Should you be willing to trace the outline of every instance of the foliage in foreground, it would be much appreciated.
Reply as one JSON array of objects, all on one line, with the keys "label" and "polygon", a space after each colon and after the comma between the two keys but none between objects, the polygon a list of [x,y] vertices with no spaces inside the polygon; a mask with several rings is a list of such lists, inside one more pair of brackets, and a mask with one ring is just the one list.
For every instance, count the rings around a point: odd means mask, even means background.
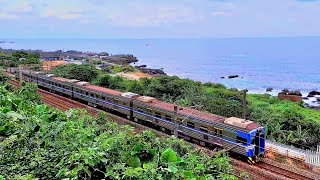
[{"label": "foliage in foreground", "polygon": [[[166,139],[160,139],[148,131],[136,135],[131,127],[122,126],[106,121],[106,117],[103,113],[96,119],[81,110],[74,110],[63,112],[51,109],[44,105],[37,104],[35,99],[28,99],[28,96],[23,96],[24,91],[20,91],[16,94],[8,92],[4,87],[0,85],[0,138],[0,173],[0,178],[15,179],[30,179],[34,178],[47,179],[60,179],[64,178],[81,179],[99,179],[103,178],[114,179],[189,179],[197,177],[197,179],[236,179],[231,175],[232,169],[226,156],[218,153],[215,157],[209,157],[201,151],[196,150],[188,146],[182,141],[174,138]],[[32,87],[28,87],[30,93],[35,91]]]}]

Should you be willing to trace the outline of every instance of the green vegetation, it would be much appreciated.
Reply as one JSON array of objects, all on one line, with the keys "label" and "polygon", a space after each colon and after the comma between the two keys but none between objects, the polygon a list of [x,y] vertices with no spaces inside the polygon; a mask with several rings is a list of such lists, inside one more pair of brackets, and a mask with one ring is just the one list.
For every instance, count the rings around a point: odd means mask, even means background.
[{"label": "green vegetation", "polygon": [[70,79],[77,79],[83,81],[87,81],[89,82],[98,77],[99,71],[92,65],[82,65],[70,64],[68,65],[59,66],[55,68],[50,72],[57,76],[64,77]]},{"label": "green vegetation", "polygon": [[[228,117],[242,117],[242,92],[235,89],[228,89],[223,85],[219,84],[195,82],[196,81],[185,79],[181,79],[177,77],[160,77],[151,79],[129,80],[100,73],[96,78],[92,79],[91,83],[101,86],[125,92],[132,92],[153,97],[168,102],[175,103],[182,106],[196,106],[200,109],[215,114]],[[267,138],[275,141],[292,145],[302,148],[313,148],[320,143],[320,111],[314,111],[306,108],[300,103],[295,103],[288,101],[281,101],[277,98],[269,95],[253,95],[249,94],[247,100],[247,112],[246,117],[266,127],[267,131]],[[78,77],[80,74],[74,74],[73,77]],[[70,75],[64,77],[72,76]]]},{"label": "green vegetation", "polygon": [[84,179],[201,179],[237,179],[232,175],[233,171],[227,156],[218,153],[213,157],[209,157],[201,151],[186,145],[183,141],[174,138],[166,139],[160,139],[150,132],[146,131],[140,134],[135,134],[132,127],[119,125],[107,121],[105,114],[100,114],[99,118],[94,118],[81,110],[72,110],[63,112],[49,108],[45,105],[38,104],[39,98],[36,94],[36,86],[27,84],[22,89],[13,93],[6,90],[5,86],[0,86],[0,179]]},{"label": "green vegetation", "polygon": [[128,65],[126,66],[122,65],[124,66],[116,65],[112,65],[114,66],[109,66],[107,69],[108,71],[114,74],[116,73],[125,72],[123,73],[132,72],[136,72],[137,70],[132,66],[128,66]]},{"label": "green vegetation", "polygon": [[0,66],[5,66],[3,65],[14,67],[16,67],[21,64],[40,64],[40,57],[39,53],[29,53],[21,51],[18,51],[11,54],[12,55],[7,55],[3,53],[0,52]]}]

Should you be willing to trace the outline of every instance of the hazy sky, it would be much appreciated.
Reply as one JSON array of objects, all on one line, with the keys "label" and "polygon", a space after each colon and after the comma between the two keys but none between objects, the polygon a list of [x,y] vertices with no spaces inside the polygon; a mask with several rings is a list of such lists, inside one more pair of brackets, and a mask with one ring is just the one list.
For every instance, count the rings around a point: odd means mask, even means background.
[{"label": "hazy sky", "polygon": [[320,36],[320,0],[0,0],[0,38],[120,38],[179,38],[186,37],[190,38],[209,37],[214,37],[291,36]]}]

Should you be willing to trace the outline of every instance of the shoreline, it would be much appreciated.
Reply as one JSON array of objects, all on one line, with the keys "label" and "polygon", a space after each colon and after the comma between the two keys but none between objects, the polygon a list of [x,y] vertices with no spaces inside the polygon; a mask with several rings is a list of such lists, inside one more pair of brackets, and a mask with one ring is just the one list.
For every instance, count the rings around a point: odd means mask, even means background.
[{"label": "shoreline", "polygon": [[[200,81],[195,78],[190,78],[190,74],[193,74],[187,72],[180,74],[170,72],[167,68],[163,68],[155,64],[152,64],[152,62],[148,62],[148,58],[142,58],[136,57],[132,54],[128,54],[112,55],[106,52],[88,52],[72,50],[64,51],[59,50],[55,51],[49,51],[26,49],[4,49],[0,47],[0,51],[2,51],[7,54],[18,51],[22,51],[30,53],[41,53],[40,54],[60,53],[61,58],[66,62],[70,62],[69,56],[76,60],[87,60],[93,58],[104,61],[108,62],[108,61],[121,65],[127,65],[138,68],[139,71],[142,65],[142,71],[146,71],[151,75],[156,74],[158,70],[163,71],[159,74],[164,74],[170,76],[176,76],[183,79],[189,79],[195,81]],[[221,82],[214,81],[210,81],[199,80],[203,83],[209,82],[217,84],[221,84],[225,86],[229,89],[233,88],[239,90],[248,89],[248,94],[268,94],[272,96],[276,97],[281,90],[279,89],[275,89],[271,92],[267,92],[264,88],[258,86],[254,88],[242,88],[235,86],[230,87],[230,84]],[[320,106],[320,102],[316,99],[320,97],[320,96],[317,96],[306,99],[303,99],[303,102],[310,106]],[[301,97],[307,97],[309,93],[314,90],[316,91],[320,91],[320,89],[314,89],[310,90],[302,89],[296,88],[298,89],[289,89],[292,90],[297,90],[301,92],[303,96]],[[232,78],[228,78],[228,76],[232,76],[231,74],[226,76],[220,76],[225,77],[223,81],[239,81],[243,80],[243,76],[235,75],[238,77]]]}]

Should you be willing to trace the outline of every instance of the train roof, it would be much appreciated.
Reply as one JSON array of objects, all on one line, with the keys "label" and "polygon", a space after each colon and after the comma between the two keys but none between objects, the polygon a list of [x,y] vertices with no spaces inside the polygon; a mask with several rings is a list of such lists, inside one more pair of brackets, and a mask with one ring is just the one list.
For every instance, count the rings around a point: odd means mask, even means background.
[{"label": "train roof", "polygon": [[103,93],[110,94],[116,96],[121,96],[122,92],[109,89],[93,85],[87,85],[83,87],[86,87],[84,88],[91,90]]},{"label": "train roof", "polygon": [[[261,126],[252,121],[242,119],[233,117],[229,118],[224,117],[216,115],[195,109],[178,106],[178,114],[209,122],[216,122],[232,126],[243,129],[249,132],[257,128],[261,127]],[[91,85],[90,83],[81,85],[86,89],[91,90],[97,92],[108,94],[121,97],[131,98],[141,103],[145,104],[145,105],[172,112],[174,111],[174,104],[169,103],[158,100],[152,97],[144,96],[140,96],[134,93],[125,93],[118,91],[105,88],[99,86]],[[78,86],[82,86],[77,83],[82,83],[74,80],[58,77],[51,77],[51,79],[61,82],[65,83],[69,83],[72,81],[76,82],[71,84]]]},{"label": "train roof", "polygon": [[[190,117],[201,120],[204,120],[208,122],[213,122],[225,124],[239,128],[244,129],[249,132],[250,131],[255,129],[262,126],[260,126],[252,121],[242,119],[233,117],[229,118],[224,117],[213,114],[195,109],[191,108],[187,108],[179,106],[178,107],[178,114],[183,116]],[[141,99],[141,97],[140,97],[136,99],[136,100],[149,106],[165,110],[172,112],[174,111],[174,104],[167,103],[150,97],[153,100],[147,101],[149,102],[143,101]]]},{"label": "train roof", "polygon": [[60,77],[51,77],[51,79],[65,83],[68,83],[69,79],[64,78]]}]

